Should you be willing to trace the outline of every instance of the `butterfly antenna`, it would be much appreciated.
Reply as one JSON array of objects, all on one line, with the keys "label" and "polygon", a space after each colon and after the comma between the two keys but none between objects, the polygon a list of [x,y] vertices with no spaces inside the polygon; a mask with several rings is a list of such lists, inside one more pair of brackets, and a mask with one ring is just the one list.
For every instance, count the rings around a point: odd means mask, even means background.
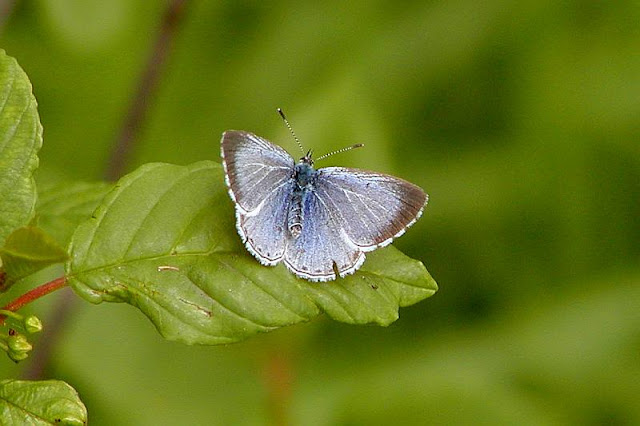
[{"label": "butterfly antenna", "polygon": [[348,151],[354,149],[362,147],[364,147],[364,144],[360,143],[354,145],[330,152],[321,156],[315,160],[315,162],[333,155]]},{"label": "butterfly antenna", "polygon": [[304,148],[303,147],[288,121],[284,113],[281,108],[277,108],[277,111],[283,120],[286,126],[292,135],[294,139],[298,145],[303,154],[305,154]]}]

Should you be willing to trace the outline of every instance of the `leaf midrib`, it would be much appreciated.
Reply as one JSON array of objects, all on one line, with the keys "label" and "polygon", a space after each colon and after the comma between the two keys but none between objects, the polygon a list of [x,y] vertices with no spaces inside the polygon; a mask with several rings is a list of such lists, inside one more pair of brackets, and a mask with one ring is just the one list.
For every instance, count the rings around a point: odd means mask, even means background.
[{"label": "leaf midrib", "polygon": [[[161,259],[166,257],[171,258],[193,256],[208,256],[215,253],[218,254],[240,254],[236,251],[216,251],[213,249],[206,250],[208,251],[187,252],[176,254],[166,253],[166,254],[135,258],[112,263],[78,271],[65,275],[69,278],[75,278],[77,275],[90,273],[107,269],[122,265],[126,265],[134,262],[152,260]],[[73,264],[73,260],[69,263]]]},{"label": "leaf midrib", "polygon": [[[78,277],[80,275],[104,271],[118,266],[125,265],[136,262],[141,262],[145,261],[162,259],[167,257],[174,258],[177,256],[209,256],[214,254],[217,255],[237,255],[241,253],[234,251],[216,251],[211,249],[203,252],[182,253],[178,255],[165,254],[157,256],[142,257],[125,261],[114,263],[80,271],[67,275],[67,279],[77,279],[84,282],[85,281]],[[302,316],[290,307],[285,305],[282,301],[255,283],[253,279],[240,271],[248,279],[259,289],[267,295],[272,298],[296,316],[302,320],[307,321],[310,319],[309,318]],[[245,319],[251,322],[254,322],[239,315],[229,308],[224,308]],[[255,323],[263,327],[269,327],[261,324]],[[310,301],[316,306],[318,305],[312,300]],[[226,263],[225,261],[225,266],[230,266]],[[199,288],[195,283],[194,285]]]},{"label": "leaf midrib", "polygon": [[[134,262],[161,259],[166,257],[169,258],[192,256],[203,256],[205,257],[213,254],[228,255],[243,255],[243,253],[239,251],[229,251],[225,250],[221,251],[217,251],[213,248],[206,251],[190,252],[186,253],[174,254],[169,253],[165,254],[146,257],[141,257],[133,259],[125,260],[78,271],[65,275],[69,278],[75,278],[79,275],[86,274],[111,268],[121,265],[126,265]],[[359,270],[358,273],[372,277],[381,277],[387,280],[393,281],[399,284],[417,288],[434,293],[436,290],[415,285],[405,281],[389,276],[375,273],[364,270]],[[326,283],[319,285],[328,285]]]}]

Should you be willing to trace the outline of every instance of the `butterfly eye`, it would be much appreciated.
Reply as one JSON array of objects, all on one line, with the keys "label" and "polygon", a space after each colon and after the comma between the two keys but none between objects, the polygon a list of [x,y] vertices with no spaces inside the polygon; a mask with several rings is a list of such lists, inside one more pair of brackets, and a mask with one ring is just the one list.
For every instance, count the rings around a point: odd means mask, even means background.
[{"label": "butterfly eye", "polygon": [[314,161],[313,160],[309,154],[308,154],[300,159],[301,163],[307,164],[311,166],[313,166]]}]

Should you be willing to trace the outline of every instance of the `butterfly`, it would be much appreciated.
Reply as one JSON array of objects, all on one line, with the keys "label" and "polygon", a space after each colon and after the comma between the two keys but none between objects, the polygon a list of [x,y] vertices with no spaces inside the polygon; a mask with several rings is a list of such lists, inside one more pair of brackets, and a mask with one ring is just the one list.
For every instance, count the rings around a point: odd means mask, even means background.
[{"label": "butterfly", "polygon": [[[223,133],[221,141],[221,155],[229,194],[235,205],[237,230],[248,251],[262,264],[272,266],[281,262],[297,276],[312,281],[329,281],[355,272],[364,262],[366,253],[389,244],[419,218],[429,197],[418,186],[397,177],[353,168],[331,167],[316,169],[310,151],[297,162],[283,149],[265,139],[245,131],[228,130]],[[279,111],[295,138],[299,142],[283,114]]]}]

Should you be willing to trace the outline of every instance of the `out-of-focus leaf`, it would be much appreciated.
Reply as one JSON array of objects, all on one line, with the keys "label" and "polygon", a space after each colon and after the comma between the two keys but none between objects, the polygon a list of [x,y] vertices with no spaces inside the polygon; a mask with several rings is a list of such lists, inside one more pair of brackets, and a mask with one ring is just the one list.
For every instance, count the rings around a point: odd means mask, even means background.
[{"label": "out-of-focus leaf", "polygon": [[55,380],[37,381],[3,380],[0,384],[0,423],[8,425],[59,425],[80,426],[87,424],[87,410],[74,389],[65,382]]},{"label": "out-of-focus leaf", "polygon": [[113,185],[105,182],[70,182],[66,181],[53,183],[38,181],[38,202],[36,208],[39,226],[52,236],[56,241],[64,247],[68,244],[75,229],[81,222],[89,218],[101,200]]},{"label": "out-of-focus leaf", "polygon": [[[539,297],[540,306],[535,310],[505,309],[497,320],[467,330],[463,338],[449,335],[442,329],[436,331],[435,340],[400,340],[397,345],[381,345],[368,339],[361,342],[362,347],[349,351],[335,349],[337,341],[317,343],[314,351],[309,351],[298,368],[301,373],[292,403],[290,423],[314,426],[340,425],[437,424],[563,425],[570,424],[640,424],[640,407],[636,401],[640,389],[640,366],[638,362],[638,334],[640,319],[636,309],[640,304],[640,273],[614,277],[619,286],[607,286],[612,277],[591,280],[600,286],[580,280],[590,290],[587,294],[561,293]],[[352,359],[358,359],[356,369]]]},{"label": "out-of-focus leaf", "polygon": [[48,235],[43,230],[30,226],[19,228],[15,231],[6,239],[4,247],[0,247],[0,257],[2,261],[3,268],[7,275],[7,283],[13,283],[50,265],[64,262],[67,258],[67,252],[61,247]]},{"label": "out-of-focus leaf", "polygon": [[29,79],[14,58],[7,56],[4,50],[0,49],[0,245],[4,242],[8,235],[15,229],[28,223],[33,216],[36,199],[36,192],[33,174],[38,165],[37,153],[42,145],[42,130],[37,111],[37,105]]},{"label": "out-of-focus leaf", "polygon": [[48,30],[60,38],[67,48],[71,48],[83,53],[102,48],[119,37],[132,23],[132,11],[135,7],[135,2],[124,0],[118,0],[106,2],[95,0],[87,0],[79,2],[71,0],[40,0],[39,5],[40,16],[48,21]]},{"label": "out-of-focus leaf", "polygon": [[312,283],[297,278],[281,266],[270,268],[261,265],[246,252],[236,232],[232,205],[227,194],[221,166],[208,160],[187,166],[148,164],[121,179],[96,210],[92,218],[79,226],[73,237],[66,267],[70,285],[83,297],[94,303],[105,301],[130,303],[143,311],[166,338],[190,343],[217,344],[237,341],[257,333],[308,320],[324,311],[337,320],[354,324],[372,323],[386,325],[398,318],[398,307],[415,303],[433,294],[438,287],[421,263],[408,258],[392,247],[375,252],[357,274],[329,283]]}]

